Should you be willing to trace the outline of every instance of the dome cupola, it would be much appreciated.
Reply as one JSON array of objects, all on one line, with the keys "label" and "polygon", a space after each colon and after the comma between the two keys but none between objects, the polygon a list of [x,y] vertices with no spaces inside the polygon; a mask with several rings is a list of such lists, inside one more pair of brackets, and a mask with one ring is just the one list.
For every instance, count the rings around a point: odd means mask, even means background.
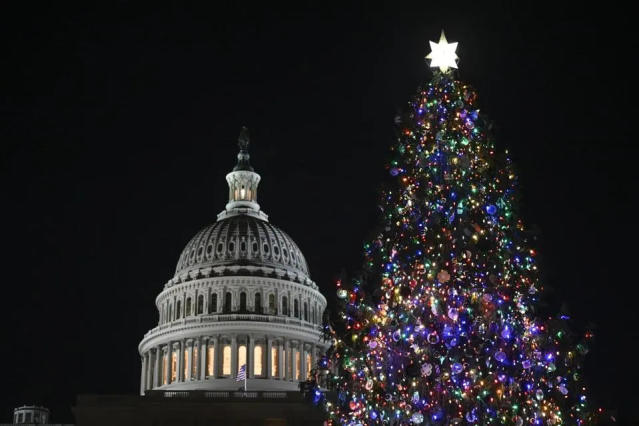
[{"label": "dome cupola", "polygon": [[249,135],[247,127],[242,127],[238,140],[239,152],[237,156],[237,163],[231,172],[226,175],[226,179],[229,186],[229,201],[226,206],[225,210],[218,215],[218,220],[237,215],[250,215],[264,220],[268,220],[268,216],[260,211],[260,207],[257,201],[257,188],[261,178],[259,174],[255,173],[253,167],[249,164],[250,156],[248,151],[249,143]]}]

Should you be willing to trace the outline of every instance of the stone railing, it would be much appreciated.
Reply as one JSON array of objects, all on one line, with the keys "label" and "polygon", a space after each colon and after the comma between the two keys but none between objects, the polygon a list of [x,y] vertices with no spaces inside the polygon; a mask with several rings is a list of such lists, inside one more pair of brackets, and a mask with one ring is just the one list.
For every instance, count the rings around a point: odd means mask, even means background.
[{"label": "stone railing", "polygon": [[301,392],[267,391],[206,391],[202,390],[186,391],[152,390],[147,390],[145,396],[152,399],[179,399],[202,400],[244,400],[248,399],[253,400],[273,400],[295,402],[299,401],[302,397]]}]

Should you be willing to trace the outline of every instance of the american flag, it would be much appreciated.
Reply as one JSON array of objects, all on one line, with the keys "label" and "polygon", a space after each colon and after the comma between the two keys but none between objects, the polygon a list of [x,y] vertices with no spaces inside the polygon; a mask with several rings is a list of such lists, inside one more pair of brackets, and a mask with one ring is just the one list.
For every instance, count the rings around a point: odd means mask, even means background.
[{"label": "american flag", "polygon": [[245,364],[241,366],[238,372],[236,379],[236,381],[244,381],[246,378],[246,364]]}]

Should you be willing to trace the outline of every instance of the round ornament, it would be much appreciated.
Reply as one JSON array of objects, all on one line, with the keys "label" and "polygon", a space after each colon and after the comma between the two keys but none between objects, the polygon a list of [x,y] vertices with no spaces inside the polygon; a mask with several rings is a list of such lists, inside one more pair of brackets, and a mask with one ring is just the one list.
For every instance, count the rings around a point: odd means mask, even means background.
[{"label": "round ornament", "polygon": [[456,321],[457,321],[459,314],[457,309],[453,307],[449,307],[448,310],[448,316],[451,320]]},{"label": "round ornament", "polygon": [[424,417],[422,413],[416,412],[417,413],[413,413],[411,417],[411,422],[415,424],[419,424],[423,423],[424,419]]},{"label": "round ornament", "polygon": [[448,271],[442,269],[442,270],[439,271],[437,275],[437,280],[441,283],[445,283],[449,281],[450,279],[450,275],[448,272]]}]

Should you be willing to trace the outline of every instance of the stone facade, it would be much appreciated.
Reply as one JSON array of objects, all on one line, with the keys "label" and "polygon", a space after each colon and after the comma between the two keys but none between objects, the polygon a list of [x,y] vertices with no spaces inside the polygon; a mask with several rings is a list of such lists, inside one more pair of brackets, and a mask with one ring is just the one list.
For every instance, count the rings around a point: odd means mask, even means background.
[{"label": "stone facade", "polygon": [[287,234],[272,224],[257,202],[257,188],[261,178],[249,164],[248,132],[242,131],[237,165],[226,177],[229,188],[229,201],[214,223],[205,227],[190,240],[180,256],[174,277],[167,282],[155,301],[159,318],[158,325],[146,334],[139,345],[141,360],[140,395],[150,390],[199,390],[232,391],[245,384],[235,381],[239,369],[246,364],[246,387],[253,391],[296,391],[329,344],[323,340],[320,326],[327,301],[310,278],[306,261],[298,246]]}]

